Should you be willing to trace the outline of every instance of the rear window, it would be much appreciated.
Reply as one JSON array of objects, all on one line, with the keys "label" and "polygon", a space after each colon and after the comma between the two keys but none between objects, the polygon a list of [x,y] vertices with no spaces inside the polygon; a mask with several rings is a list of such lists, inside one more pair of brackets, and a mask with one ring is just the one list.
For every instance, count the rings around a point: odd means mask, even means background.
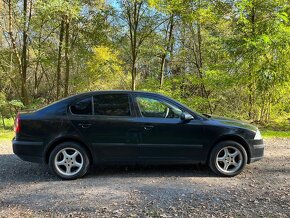
[{"label": "rear window", "polygon": [[86,115],[90,115],[94,114],[92,112],[92,97],[88,97],[90,98],[86,98],[80,101],[79,101],[70,107],[72,113],[75,114]]},{"label": "rear window", "polygon": [[94,111],[95,115],[120,116],[129,116],[131,115],[129,103],[129,96],[126,94],[101,94],[99,95],[94,96]]}]

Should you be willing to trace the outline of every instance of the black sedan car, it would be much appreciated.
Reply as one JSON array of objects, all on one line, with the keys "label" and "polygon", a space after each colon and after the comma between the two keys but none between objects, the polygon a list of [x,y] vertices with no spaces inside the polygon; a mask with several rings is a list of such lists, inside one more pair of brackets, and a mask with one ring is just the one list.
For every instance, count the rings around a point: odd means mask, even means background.
[{"label": "black sedan car", "polygon": [[64,179],[74,179],[86,175],[89,165],[130,164],[190,164],[197,163],[208,164],[215,173],[222,176],[234,176],[242,172],[246,164],[259,160],[263,157],[264,149],[263,140],[257,127],[244,122],[218,117],[203,116],[174,100],[159,94],[135,91],[98,91],[75,95],[64,99],[36,111],[28,113],[19,113],[16,120],[15,129],[16,135],[13,141],[13,147],[14,153],[24,160],[33,162],[46,163],[55,174]]}]

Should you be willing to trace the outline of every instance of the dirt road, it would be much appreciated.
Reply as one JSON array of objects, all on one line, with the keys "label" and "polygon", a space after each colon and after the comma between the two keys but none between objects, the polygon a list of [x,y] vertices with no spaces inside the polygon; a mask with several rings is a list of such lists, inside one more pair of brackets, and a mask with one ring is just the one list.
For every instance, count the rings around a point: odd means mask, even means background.
[{"label": "dirt road", "polygon": [[265,157],[263,160],[247,166],[245,171],[240,175],[233,178],[223,178],[215,176],[206,166],[181,166],[110,168],[95,170],[84,178],[72,181],[62,181],[46,172],[48,167],[22,161],[13,154],[10,142],[0,142],[0,217],[20,217],[67,216],[90,217],[226,217],[256,217],[260,216],[283,217],[290,217],[290,139],[270,139],[265,141],[266,145]]}]

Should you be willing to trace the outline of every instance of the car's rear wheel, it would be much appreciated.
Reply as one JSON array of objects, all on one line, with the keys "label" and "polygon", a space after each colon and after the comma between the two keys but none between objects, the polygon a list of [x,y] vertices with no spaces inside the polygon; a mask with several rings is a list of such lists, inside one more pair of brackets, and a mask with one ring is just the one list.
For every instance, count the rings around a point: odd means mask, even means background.
[{"label": "car's rear wheel", "polygon": [[83,176],[87,173],[89,165],[89,158],[86,150],[82,146],[77,143],[73,142],[65,142],[56,146],[51,153],[49,159],[49,166],[51,170],[52,171],[59,177],[66,180],[75,179]]},{"label": "car's rear wheel", "polygon": [[229,177],[237,175],[242,172],[247,162],[247,154],[245,148],[240,144],[234,141],[223,141],[214,147],[210,155],[209,164],[210,168],[217,174],[223,176],[229,176]]}]

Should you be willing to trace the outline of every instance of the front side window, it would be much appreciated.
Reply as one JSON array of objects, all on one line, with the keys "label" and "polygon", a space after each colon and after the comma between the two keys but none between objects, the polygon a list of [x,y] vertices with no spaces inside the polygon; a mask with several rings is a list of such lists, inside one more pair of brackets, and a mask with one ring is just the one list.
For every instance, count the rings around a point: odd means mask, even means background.
[{"label": "front side window", "polygon": [[84,115],[92,115],[92,98],[90,97],[79,101],[70,107],[71,111],[73,114]]},{"label": "front side window", "polygon": [[160,118],[180,118],[182,111],[178,108],[172,105],[167,102],[158,100],[153,98],[147,97],[137,97],[136,99],[139,107],[140,112],[143,117]]},{"label": "front side window", "polygon": [[127,94],[102,94],[94,96],[94,111],[95,115],[119,116],[131,116],[130,112],[129,97]]}]

